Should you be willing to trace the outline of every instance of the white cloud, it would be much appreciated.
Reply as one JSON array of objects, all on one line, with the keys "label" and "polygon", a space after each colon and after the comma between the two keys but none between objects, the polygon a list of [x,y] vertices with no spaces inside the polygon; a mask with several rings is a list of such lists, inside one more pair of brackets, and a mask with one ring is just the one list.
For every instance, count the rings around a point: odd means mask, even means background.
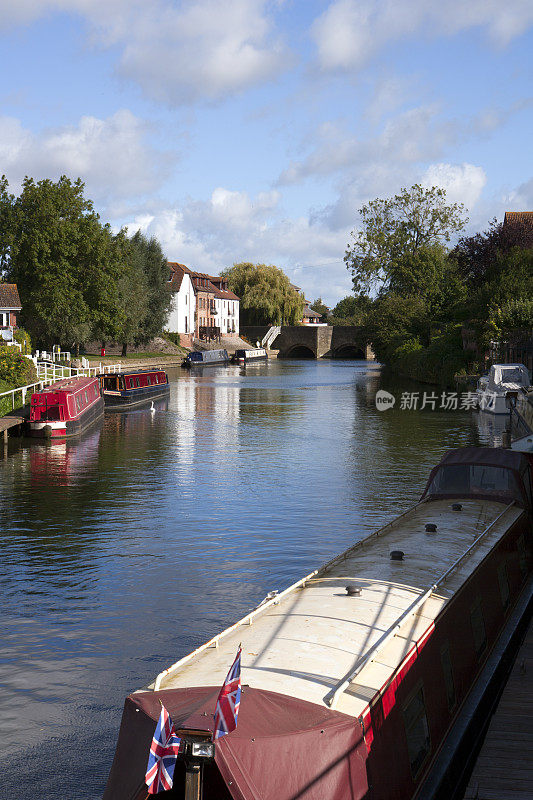
[{"label": "white cloud", "polygon": [[34,179],[46,178],[57,179],[62,173],[74,179],[80,176],[86,184],[86,195],[103,204],[114,199],[146,194],[157,188],[164,178],[173,159],[150,148],[145,142],[146,124],[124,108],[105,120],[84,115],[77,125],[46,130],[39,136],[24,129],[18,120],[7,117],[0,117],[0,155],[2,167],[15,191],[19,188],[24,175],[31,175]]},{"label": "white cloud", "polygon": [[424,187],[438,186],[446,191],[446,197],[449,202],[463,203],[467,210],[475,206],[487,181],[487,177],[483,168],[470,164],[455,165],[443,163],[431,164],[422,177],[421,182]]},{"label": "white cloud", "polygon": [[335,302],[350,291],[350,278],[342,260],[349,231],[332,231],[318,219],[303,216],[292,218],[284,216],[279,205],[280,197],[277,192],[265,192],[251,198],[246,192],[235,192],[219,186],[206,201],[189,200],[179,207],[158,209],[148,214],[141,213],[126,223],[130,233],[139,228],[160,240],[169,259],[179,261],[201,271],[217,274],[223,269],[239,261],[275,263],[300,284],[311,298],[320,295],[328,302]]},{"label": "white cloud", "polygon": [[372,164],[378,169],[384,164],[390,165],[413,164],[438,158],[446,148],[457,140],[460,130],[456,123],[440,118],[438,104],[431,104],[409,109],[386,121],[380,131],[376,131],[366,139],[347,134],[331,123],[321,125],[316,134],[317,144],[312,152],[301,161],[293,162],[279,176],[279,185],[293,184],[315,175],[330,175],[348,168],[367,171]]},{"label": "white cloud", "polygon": [[469,4],[461,0],[401,0],[335,0],[314,22],[311,33],[317,47],[319,65],[325,70],[357,70],[388,44],[413,34],[430,38],[453,34],[472,28],[483,28],[496,46],[505,47],[511,40],[525,32],[533,23],[533,6],[529,0],[509,0],[503,4],[498,0],[470,0]]},{"label": "white cloud", "polygon": [[273,24],[266,12],[267,0],[233,0],[225,4],[216,0],[183,0],[179,4],[166,0],[107,0],[27,0],[14,4],[7,0],[0,0],[0,25],[29,22],[55,10],[78,14],[88,22],[92,41],[97,45],[116,46],[119,51],[118,71],[123,76],[137,82],[148,97],[173,105],[201,100],[215,101],[276,77],[287,65],[289,58],[287,49],[273,29]]}]

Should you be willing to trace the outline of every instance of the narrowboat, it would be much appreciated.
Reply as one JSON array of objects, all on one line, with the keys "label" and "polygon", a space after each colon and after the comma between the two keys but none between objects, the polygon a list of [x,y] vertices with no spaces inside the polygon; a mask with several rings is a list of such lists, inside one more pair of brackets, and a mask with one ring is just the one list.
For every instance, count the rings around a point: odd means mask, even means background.
[{"label": "narrowboat", "polygon": [[182,362],[181,366],[186,368],[207,366],[225,364],[229,363],[229,357],[226,349],[216,349],[218,350],[194,351],[190,351]]},{"label": "narrowboat", "polygon": [[48,386],[39,392],[32,394],[28,427],[31,436],[50,438],[62,438],[80,434],[103,415],[104,403],[100,389],[98,377],[78,377],[61,380]]},{"label": "narrowboat", "polygon": [[531,383],[527,368],[521,364],[493,364],[490,369],[488,374],[479,379],[476,392],[479,410],[494,414],[509,414],[509,394],[516,396],[519,392],[526,393]]},{"label": "narrowboat", "polygon": [[266,360],[268,357],[266,349],[262,348],[256,348],[254,349],[242,349],[236,350],[232,358],[233,363],[245,364],[262,360]]},{"label": "narrowboat", "polygon": [[168,394],[170,389],[167,372],[159,369],[151,370],[136,370],[100,375],[99,379],[106,408],[125,409]]},{"label": "narrowboat", "polygon": [[[238,622],[157,675],[153,683],[126,698],[116,752],[103,800],[143,800],[148,796],[144,778],[150,744],[163,702],[182,741],[169,798],[216,800],[403,800],[442,797],[435,782],[444,761],[449,759],[464,740],[465,722],[486,683],[494,652],[525,615],[532,593],[532,457],[517,451],[473,447],[449,451],[431,473],[420,501],[411,509],[280,593],[274,592]],[[212,743],[214,709],[219,691],[240,644],[242,648],[242,690],[237,729]]]}]

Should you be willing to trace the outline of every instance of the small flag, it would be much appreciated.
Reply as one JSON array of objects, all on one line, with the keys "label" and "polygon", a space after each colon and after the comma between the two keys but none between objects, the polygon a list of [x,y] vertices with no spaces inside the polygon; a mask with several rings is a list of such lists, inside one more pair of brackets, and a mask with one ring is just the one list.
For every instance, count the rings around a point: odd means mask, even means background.
[{"label": "small flag", "polygon": [[145,780],[148,790],[148,794],[155,794],[162,791],[169,791],[173,785],[173,775],[181,740],[173,730],[173,724],[168,711],[161,702],[161,712],[151,744]]},{"label": "small flag", "polygon": [[238,652],[225,680],[218,697],[214,718],[214,727],[213,740],[229,733],[237,727],[237,720],[240,702],[241,692],[241,680],[240,676],[241,662],[241,646],[239,646]]}]

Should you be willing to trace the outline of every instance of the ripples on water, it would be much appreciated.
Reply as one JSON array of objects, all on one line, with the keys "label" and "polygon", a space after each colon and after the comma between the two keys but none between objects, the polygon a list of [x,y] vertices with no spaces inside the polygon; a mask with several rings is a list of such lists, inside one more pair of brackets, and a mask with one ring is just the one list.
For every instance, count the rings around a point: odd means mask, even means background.
[{"label": "ripples on water", "polygon": [[382,378],[377,366],[363,362],[272,362],[245,368],[213,368],[198,376],[173,373],[170,400],[159,402],[155,415],[146,410],[106,414],[105,421],[76,442],[44,444],[13,439],[0,465],[1,506],[0,575],[1,604],[0,703],[0,798],[101,798],[114,749],[124,695],[150,682],[157,673],[255,606],[271,589],[282,589],[417,500],[431,468],[448,447],[493,442],[495,421],[466,412],[375,410],[374,395],[380,386],[396,393],[427,388],[401,385]]}]

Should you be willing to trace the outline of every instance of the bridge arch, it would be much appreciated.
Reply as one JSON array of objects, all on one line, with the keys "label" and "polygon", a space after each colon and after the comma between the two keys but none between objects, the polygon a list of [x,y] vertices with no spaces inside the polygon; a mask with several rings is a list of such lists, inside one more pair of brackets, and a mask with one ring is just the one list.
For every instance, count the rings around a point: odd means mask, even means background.
[{"label": "bridge arch", "polygon": [[364,349],[354,344],[345,343],[336,348],[332,352],[332,357],[336,359],[366,360],[366,354]]},{"label": "bridge arch", "polygon": [[316,355],[314,351],[309,347],[305,345],[301,344],[295,344],[286,351],[284,352],[283,357],[285,358],[302,359],[316,359]]}]

